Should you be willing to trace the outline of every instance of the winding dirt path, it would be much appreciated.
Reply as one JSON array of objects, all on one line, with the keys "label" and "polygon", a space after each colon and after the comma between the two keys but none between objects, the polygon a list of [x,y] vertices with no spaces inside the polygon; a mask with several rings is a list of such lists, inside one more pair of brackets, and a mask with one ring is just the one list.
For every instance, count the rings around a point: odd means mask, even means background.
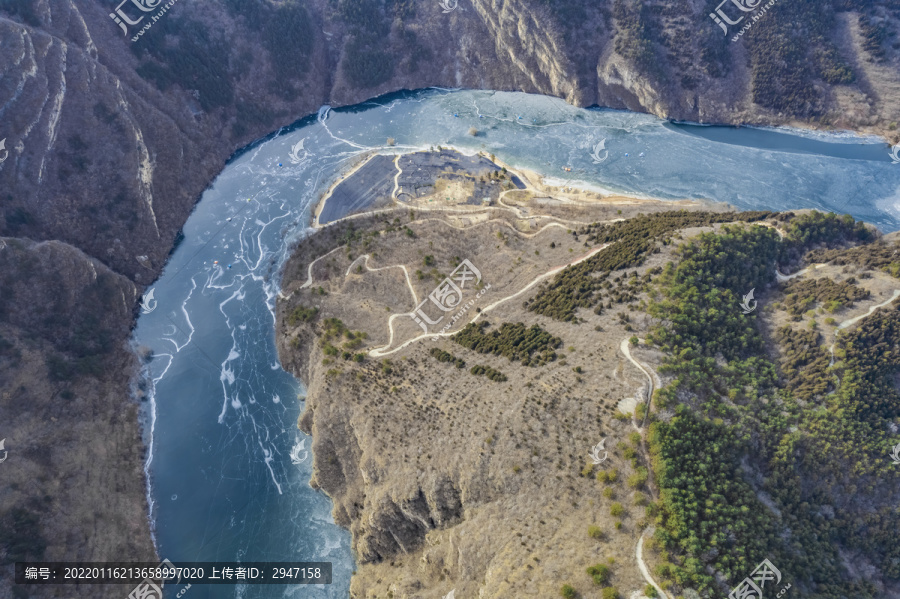
[{"label": "winding dirt path", "polygon": [[637,544],[635,554],[638,564],[639,569],[646,582],[655,588],[660,597],[667,599],[671,599],[671,596],[658,585],[652,577],[648,568],[642,557],[644,535],[648,532],[652,533],[652,527],[648,527],[641,535]]},{"label": "winding dirt path", "polygon": [[[522,209],[515,206],[510,206],[503,201],[505,195],[517,191],[530,191],[536,194],[536,190],[527,186],[531,184],[528,183],[525,190],[517,189],[508,189],[501,192],[498,197],[498,205],[517,214],[519,218],[553,218],[560,222],[583,226],[585,223],[579,221],[541,215],[529,215]],[[571,200],[570,203],[584,207],[590,207],[589,203],[581,203]],[[625,219],[618,218],[605,221],[601,221],[610,223],[624,221]],[[526,180],[520,174],[516,174],[523,180]]]},{"label": "winding dirt path", "polygon": [[[647,399],[645,403],[645,410],[644,419],[639,427],[632,417],[632,425],[638,431],[642,431],[646,424],[646,420],[649,414],[654,390],[661,387],[661,381],[655,371],[637,361],[632,355],[630,349],[630,338],[625,338],[620,345],[620,349],[630,362],[643,372],[648,379],[649,387]],[[670,595],[663,590],[653,578],[643,558],[643,543],[645,535],[653,533],[653,527],[649,526],[642,531],[635,549],[635,555],[639,569],[646,582],[655,588],[660,597],[667,599],[671,599]],[[650,484],[651,494],[656,495],[653,491],[653,486]]]},{"label": "winding dirt path", "polygon": [[775,272],[776,276],[776,280],[780,283],[787,281],[805,274],[813,269],[818,269],[827,265],[823,263],[815,264],[810,266],[790,275],[784,275],[776,268]]},{"label": "winding dirt path", "polygon": [[[521,295],[538,284],[569,266],[575,265],[587,259],[612,244],[607,243],[594,249],[576,260],[552,269],[537,277],[522,289],[511,295],[498,300],[484,308],[473,317],[470,322],[475,322],[483,315],[500,305]],[[426,333],[412,338],[395,348],[389,349],[393,343],[394,337],[393,321],[399,317],[411,317],[413,312],[392,315],[388,321],[389,333],[389,342],[384,346],[370,350],[369,355],[373,357],[383,357],[394,353],[417,341],[430,338],[447,337],[454,335],[457,331],[451,332]]]},{"label": "winding dirt path", "polygon": [[[306,282],[302,284],[299,289],[309,288],[312,285],[313,279],[312,271],[315,264],[320,260],[341,249],[345,248],[347,246],[338,246],[327,253],[315,259],[309,264],[307,273],[308,277]],[[279,290],[278,297],[283,300],[286,300],[293,296],[294,292],[286,296]]]},{"label": "winding dirt path", "polygon": [[886,306],[892,302],[900,296],[900,289],[895,289],[891,297],[883,302],[879,304],[870,307],[867,312],[846,320],[842,322],[837,326],[837,330],[842,330],[847,328],[867,317],[873,314],[878,309]]},{"label": "winding dirt path", "polygon": [[366,254],[359,257],[350,264],[345,274],[345,277],[350,276],[353,265],[362,260],[363,260],[365,268],[370,272],[376,272],[393,268],[401,268],[404,273],[408,287],[413,297],[414,304],[418,305],[418,300],[417,295],[411,282],[411,279],[407,267],[401,264],[393,265],[377,268],[373,268],[368,265],[370,254]]},{"label": "winding dirt path", "polygon": [[[649,383],[649,388],[647,398],[645,402],[645,411],[644,418],[640,427],[637,426],[632,419],[633,424],[637,430],[641,430],[644,426],[650,410],[650,406],[655,388],[661,387],[661,382],[656,373],[653,369],[646,367],[635,359],[630,352],[630,338],[624,338],[620,344],[620,349],[629,361],[645,374]],[[639,339],[643,342],[645,340]]]},{"label": "winding dirt path", "polygon": [[[835,330],[843,330],[855,324],[865,318],[871,315],[877,310],[890,304],[900,296],[900,289],[895,289],[891,297],[879,304],[872,306],[864,313],[843,321],[837,326]],[[830,358],[829,367],[833,366],[835,362],[834,353],[835,341],[829,346]]]}]

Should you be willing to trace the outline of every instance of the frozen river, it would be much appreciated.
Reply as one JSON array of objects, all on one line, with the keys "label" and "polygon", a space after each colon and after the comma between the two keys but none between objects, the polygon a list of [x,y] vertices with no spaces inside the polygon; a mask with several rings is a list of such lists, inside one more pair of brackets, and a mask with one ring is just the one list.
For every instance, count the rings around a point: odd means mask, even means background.
[{"label": "frozen river", "polygon": [[[366,151],[403,152],[441,144],[468,152],[486,150],[505,162],[578,185],[669,199],[700,198],[727,202],[741,209],[815,208],[847,212],[889,231],[900,229],[900,164],[893,164],[886,143],[847,134],[805,133],[781,130],[677,125],[650,116],[618,111],[578,109],[553,98],[527,94],[433,89],[381,98],[350,108],[320,112],[250,147],[234,157],[206,191],[184,228],[184,237],[155,285],[151,312],[140,316],[134,341],[154,351],[146,372],[153,388],[147,411],[152,427],[148,465],[151,505],[160,557],[175,561],[331,561],[335,566],[332,586],[197,586],[184,593],[189,598],[347,598],[353,563],[349,533],[333,523],[329,498],[309,487],[311,468],[310,441],[295,428],[304,395],[303,385],[280,367],[274,344],[274,305],[280,270],[294,241],[308,233],[309,212],[320,195],[358,155]],[[470,126],[480,130],[478,138],[468,135]],[[179,589],[167,587],[167,599]]]}]

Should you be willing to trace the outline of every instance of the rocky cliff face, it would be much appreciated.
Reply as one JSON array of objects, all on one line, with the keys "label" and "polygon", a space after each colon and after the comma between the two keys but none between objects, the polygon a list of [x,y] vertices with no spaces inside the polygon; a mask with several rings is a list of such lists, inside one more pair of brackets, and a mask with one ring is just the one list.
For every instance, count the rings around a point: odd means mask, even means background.
[{"label": "rocky cliff face", "polygon": [[[755,22],[749,33],[732,43],[709,17],[715,1],[679,0],[675,2],[507,0],[321,0],[276,3],[260,0],[200,0],[176,3],[164,14],[142,11],[136,2],[73,0],[7,0],[0,7],[0,234],[9,238],[60,241],[85,264],[102,265],[136,285],[123,300],[132,307],[141,290],[157,276],[196,199],[236,149],[326,104],[353,104],[388,91],[433,86],[487,88],[557,95],[578,106],[595,104],[648,112],[671,118],[723,122],[785,123],[855,128],[894,136],[894,122],[900,120],[898,51],[890,42],[897,29],[897,9],[888,1],[781,2]],[[32,289],[31,301],[38,305],[56,296],[54,282]],[[123,377],[102,372],[94,379],[116,387],[119,398],[128,395]],[[58,319],[53,329],[64,339],[72,336],[80,321]],[[116,348],[126,340],[127,326],[111,331]],[[134,418],[121,418],[116,426],[134,436]],[[44,355],[24,353],[22,359],[40,369]],[[109,16],[118,10],[136,25],[118,24]],[[129,466],[135,490],[141,476],[136,461]],[[84,357],[68,349],[59,358],[71,362]],[[71,536],[72,555],[87,542]],[[158,9],[162,3],[145,0],[143,6]],[[5,377],[0,386],[9,390],[14,383]],[[65,389],[54,382],[54,395]]]}]

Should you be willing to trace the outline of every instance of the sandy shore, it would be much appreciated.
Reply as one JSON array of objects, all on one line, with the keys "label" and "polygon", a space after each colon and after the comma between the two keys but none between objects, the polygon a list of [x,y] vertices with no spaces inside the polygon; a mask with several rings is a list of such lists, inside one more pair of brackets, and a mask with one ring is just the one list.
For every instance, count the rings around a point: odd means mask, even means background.
[{"label": "sandy shore", "polygon": [[[672,208],[707,206],[714,204],[705,200],[692,199],[664,200],[653,198],[620,194],[581,182],[572,182],[546,174],[508,164],[494,157],[491,161],[500,168],[505,168],[508,173],[519,178],[526,185],[524,190],[512,190],[508,192],[526,194],[529,200],[546,200],[563,205],[584,207],[602,205],[628,206],[649,205],[664,205]],[[320,217],[327,202],[332,196],[336,188],[350,178],[372,160],[378,153],[371,153],[360,160],[333,182],[322,196],[314,209],[312,224],[313,228],[321,228]],[[453,207],[452,211],[481,211],[485,207],[460,203]],[[392,162],[393,168],[398,169],[398,159],[402,156],[428,150],[417,150],[406,153],[398,153]],[[457,148],[448,146],[444,148],[469,156],[474,154],[464,152]],[[396,185],[392,194],[394,208],[402,204],[396,200]],[[509,208],[501,195],[501,200],[497,206]],[[449,208],[429,207],[429,211]],[[364,213],[376,212],[381,210],[368,210]]]}]

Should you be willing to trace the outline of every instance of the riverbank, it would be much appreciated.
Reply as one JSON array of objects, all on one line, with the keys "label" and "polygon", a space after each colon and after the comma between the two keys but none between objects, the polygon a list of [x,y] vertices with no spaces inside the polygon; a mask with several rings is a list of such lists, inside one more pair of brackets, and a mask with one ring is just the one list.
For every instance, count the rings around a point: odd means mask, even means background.
[{"label": "riverbank", "polygon": [[507,211],[520,218],[547,219],[550,212],[558,212],[560,217],[567,211],[583,209],[605,209],[595,214],[626,219],[638,209],[691,209],[728,210],[727,205],[701,200],[660,200],[648,197],[619,194],[597,186],[578,181],[564,181],[526,169],[507,164],[495,156],[483,152],[469,153],[458,147],[446,146],[440,151],[415,150],[407,153],[371,154],[355,162],[332,183],[314,207],[312,219],[312,228],[319,228],[350,216],[357,218],[366,214],[384,212],[391,208],[405,208],[426,213],[431,211],[455,213],[459,217],[481,213],[488,209]]}]

